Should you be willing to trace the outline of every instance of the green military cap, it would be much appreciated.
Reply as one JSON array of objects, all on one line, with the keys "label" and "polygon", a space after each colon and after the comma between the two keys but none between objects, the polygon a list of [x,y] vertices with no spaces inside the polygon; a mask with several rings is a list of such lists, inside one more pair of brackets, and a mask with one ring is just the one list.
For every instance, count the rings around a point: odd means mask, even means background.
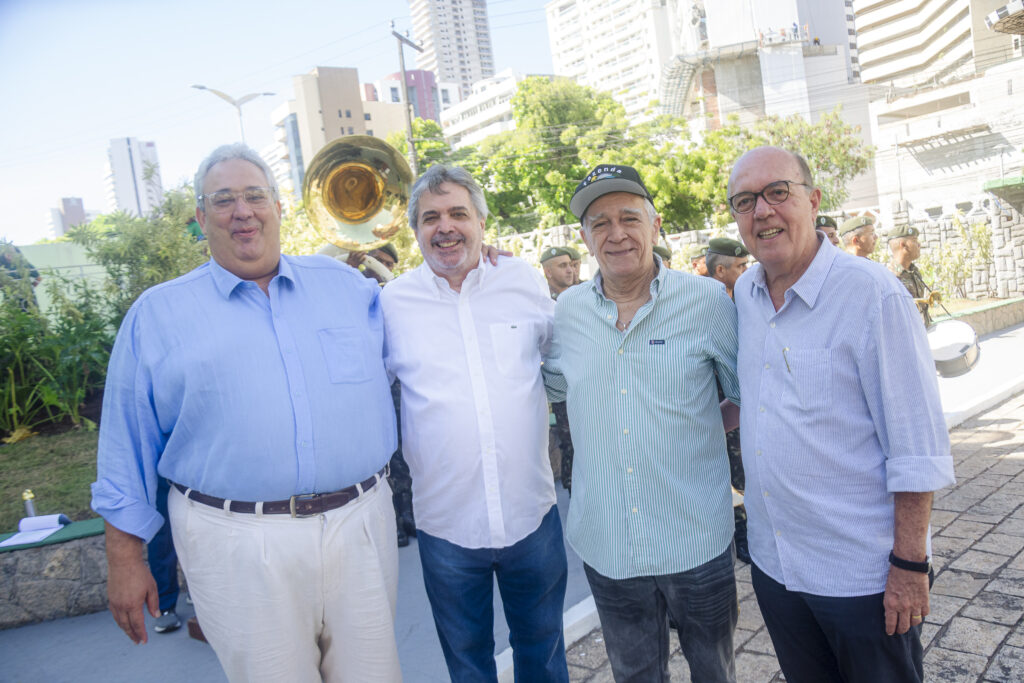
[{"label": "green military cap", "polygon": [[654,245],[653,248],[654,253],[660,256],[664,260],[671,260],[672,256],[672,252],[667,248],[661,245]]},{"label": "green military cap", "polygon": [[568,253],[572,261],[580,261],[581,257],[580,253],[571,246],[566,246],[562,248]]},{"label": "green military cap", "polygon": [[914,227],[906,224],[897,226],[888,232],[887,239],[889,240],[906,237],[917,237],[920,235],[920,231]]},{"label": "green military cap", "polygon": [[843,223],[839,231],[841,236],[846,234],[862,227],[875,224],[875,219],[866,216],[864,217],[857,217],[849,219]]},{"label": "green military cap", "polygon": [[540,257],[540,263],[544,263],[549,260],[563,255],[572,258],[572,254],[566,247],[550,247],[543,250]]},{"label": "green military cap", "polygon": [[692,261],[706,255],[708,249],[708,245],[694,244],[688,248],[687,255],[689,260]]},{"label": "green military cap", "polygon": [[728,238],[711,238],[706,252],[735,257],[745,257],[749,256],[749,252],[741,242]]},{"label": "green military cap", "polygon": [[820,215],[816,218],[815,225],[817,227],[828,227],[837,228],[837,225],[835,221],[832,217],[824,215]]}]

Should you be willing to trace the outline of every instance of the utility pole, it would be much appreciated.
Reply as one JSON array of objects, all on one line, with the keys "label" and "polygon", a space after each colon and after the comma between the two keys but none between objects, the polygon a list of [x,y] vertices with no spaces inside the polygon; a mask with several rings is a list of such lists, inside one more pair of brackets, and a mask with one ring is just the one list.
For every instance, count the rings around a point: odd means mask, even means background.
[{"label": "utility pole", "polygon": [[404,110],[405,114],[406,132],[407,143],[409,151],[409,160],[414,179],[419,176],[418,159],[413,139],[412,122],[412,104],[409,99],[404,58],[404,50],[403,45],[407,45],[422,53],[422,48],[406,37],[394,30],[394,22],[392,22],[392,34],[398,41],[398,49],[401,77],[402,94],[405,106]]}]

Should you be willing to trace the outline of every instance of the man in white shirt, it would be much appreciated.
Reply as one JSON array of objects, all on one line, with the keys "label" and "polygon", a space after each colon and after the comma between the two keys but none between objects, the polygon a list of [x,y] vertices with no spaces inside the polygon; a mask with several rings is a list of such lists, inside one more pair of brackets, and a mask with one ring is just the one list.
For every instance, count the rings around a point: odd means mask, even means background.
[{"label": "man in white shirt", "polygon": [[424,582],[452,681],[497,681],[493,635],[493,583],[496,576],[509,628],[517,681],[569,681],[561,626],[567,567],[547,444],[548,412],[540,370],[542,354],[550,343],[554,303],[540,274],[520,259],[500,258],[497,267],[482,258],[481,249],[487,207],[480,187],[464,169],[434,165],[414,184],[407,212],[425,263],[395,280],[380,294],[385,318],[385,358],[388,371],[401,382],[403,449],[412,474],[418,541]]}]

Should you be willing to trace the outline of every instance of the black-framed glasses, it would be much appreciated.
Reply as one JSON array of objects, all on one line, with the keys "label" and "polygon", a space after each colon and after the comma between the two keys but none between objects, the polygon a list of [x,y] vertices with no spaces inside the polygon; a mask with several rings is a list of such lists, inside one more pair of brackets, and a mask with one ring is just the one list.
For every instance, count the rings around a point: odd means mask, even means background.
[{"label": "black-framed glasses", "polygon": [[759,192],[739,192],[728,198],[729,205],[736,214],[744,214],[752,212],[756,206],[757,198],[761,197],[770,205],[777,205],[785,202],[791,192],[790,185],[798,185],[811,188],[808,184],[796,181],[780,180],[767,185]]},{"label": "black-framed glasses", "polygon": [[257,209],[265,208],[272,201],[273,191],[268,187],[251,187],[237,193],[229,190],[223,190],[198,196],[200,200],[213,211],[223,213],[233,210],[239,198],[243,199],[250,208]]}]

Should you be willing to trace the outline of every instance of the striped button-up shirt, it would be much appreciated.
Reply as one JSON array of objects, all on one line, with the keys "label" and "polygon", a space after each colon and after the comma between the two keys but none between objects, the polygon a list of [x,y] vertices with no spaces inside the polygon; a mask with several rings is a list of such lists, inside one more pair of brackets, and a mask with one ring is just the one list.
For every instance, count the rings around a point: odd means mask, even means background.
[{"label": "striped button-up shirt", "polygon": [[739,371],[744,405],[741,421],[749,550],[758,567],[791,590],[838,597],[875,594],[885,589],[893,540],[893,492],[931,492],[954,482],[948,436],[941,409],[934,366],[916,308],[904,287],[881,265],[842,252],[822,238],[816,257],[801,278],[786,292],[783,306],[775,312],[760,264],[740,277],[735,289],[740,329]]},{"label": "striped button-up shirt", "polygon": [[736,311],[723,286],[715,280],[664,269],[659,262],[659,271],[650,288],[650,300],[639,309],[625,334],[616,330],[617,306],[603,295],[601,276],[561,293],[556,304],[554,344],[544,368],[551,401],[566,399],[575,451],[572,494],[567,523],[567,539],[582,559],[603,575],[615,579],[675,573],[692,569],[718,556],[730,545],[733,531],[729,464],[715,380],[716,372],[728,397],[738,403],[736,370]]}]

